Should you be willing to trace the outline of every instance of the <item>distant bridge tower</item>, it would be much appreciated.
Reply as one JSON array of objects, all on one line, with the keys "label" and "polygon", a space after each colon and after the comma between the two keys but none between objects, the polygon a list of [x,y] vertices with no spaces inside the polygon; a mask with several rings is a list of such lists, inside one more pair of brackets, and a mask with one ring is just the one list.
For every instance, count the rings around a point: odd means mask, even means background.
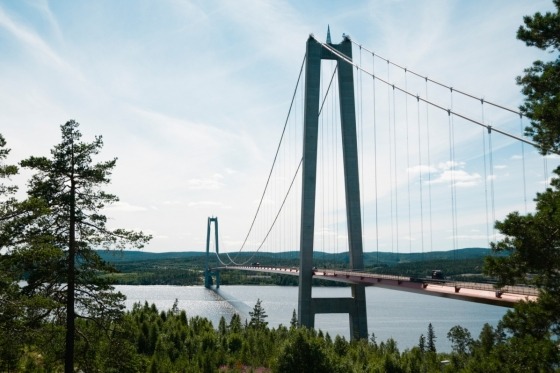
[{"label": "distant bridge tower", "polygon": [[[350,269],[363,270],[363,255],[359,181],[355,107],[354,94],[353,67],[322,46],[311,34],[307,42],[305,89],[302,192],[299,289],[298,302],[298,316],[300,325],[314,328],[315,314],[328,313],[349,313],[351,339],[368,338],[368,333],[364,285],[351,285],[352,297],[340,298],[312,298],[313,256],[316,188],[318,133],[319,118],[321,61],[324,59],[337,61],[338,69],[339,102],[340,106],[344,175],[344,181],[346,196],[347,226],[349,243]],[[334,49],[352,59],[352,41],[347,37],[339,44],[331,44],[329,31],[326,42]]]},{"label": "distant bridge tower", "polygon": [[214,222],[214,233],[216,249],[216,254],[220,253],[219,252],[218,229],[218,217],[208,217],[207,230],[206,250],[205,271],[204,273],[205,277],[205,287],[209,289],[212,285],[212,275],[214,274],[216,278],[216,288],[220,288],[220,273],[217,269],[214,273],[209,266],[210,245],[211,237],[211,227]]}]

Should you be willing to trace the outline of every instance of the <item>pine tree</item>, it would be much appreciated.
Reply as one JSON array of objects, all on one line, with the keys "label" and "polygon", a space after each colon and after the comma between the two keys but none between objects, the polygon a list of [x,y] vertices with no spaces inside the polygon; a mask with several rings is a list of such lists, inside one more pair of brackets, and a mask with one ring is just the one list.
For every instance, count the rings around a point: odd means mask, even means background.
[{"label": "pine tree", "polygon": [[436,348],[435,343],[436,338],[435,333],[433,327],[431,323],[430,322],[428,326],[427,341],[427,350],[430,352],[436,352]]},{"label": "pine tree", "polygon": [[[10,256],[4,253],[0,252],[0,370],[10,371],[15,369],[15,365],[20,353],[21,339],[16,337],[21,336],[20,326],[18,320],[22,314],[22,309],[19,305],[18,287],[16,283],[18,274],[14,273]],[[17,189],[14,185],[5,185],[4,179],[8,179],[19,172],[17,166],[6,164],[5,162],[11,150],[6,147],[6,141],[0,133],[0,249],[4,248],[9,240],[5,232],[5,226],[13,216],[15,200],[13,196]]]},{"label": "pine tree", "polygon": [[229,330],[234,333],[240,333],[242,329],[242,323],[239,314],[236,313],[232,315],[229,326]]},{"label": "pine tree", "polygon": [[261,304],[261,300],[259,299],[258,299],[252,311],[249,312],[250,318],[249,327],[258,328],[256,329],[266,328],[268,324],[265,320],[268,316],[265,311]]},{"label": "pine tree", "polygon": [[24,278],[25,272],[19,260],[18,249],[23,241],[21,231],[22,227],[35,220],[45,212],[44,204],[34,198],[21,202],[14,197],[19,187],[10,182],[11,177],[17,175],[19,170],[17,166],[5,163],[10,151],[4,138],[0,133],[0,370],[11,370],[10,364],[17,358],[22,350],[30,331],[37,327],[42,319],[47,315],[42,311],[50,306],[49,302],[41,297],[22,293],[18,282]]},{"label": "pine tree", "polygon": [[140,248],[152,238],[140,232],[129,231],[121,229],[111,230],[106,226],[107,218],[101,212],[104,207],[118,201],[117,196],[101,191],[101,186],[108,184],[117,159],[93,164],[93,157],[98,155],[103,144],[101,136],[97,136],[93,142],[89,143],[82,142],[78,123],[72,120],[61,126],[62,141],[51,150],[52,158],[40,157],[31,157],[21,162],[21,166],[36,171],[29,184],[28,196],[45,202],[49,209],[48,213],[28,228],[29,245],[28,250],[34,253],[42,253],[47,246],[49,255],[44,257],[45,262],[30,264],[30,289],[37,291],[45,290],[43,284],[49,284],[49,289],[56,289],[48,295],[56,295],[65,311],[66,332],[65,345],[65,372],[74,372],[74,340],[76,336],[75,317],[101,318],[114,317],[121,313],[123,296],[112,292],[112,287],[97,275],[102,271],[110,271],[111,267],[102,261],[94,249],[109,249]]},{"label": "pine tree", "polygon": [[[3,198],[2,207],[4,207],[6,202],[3,200],[8,196],[14,193],[18,189],[14,186],[5,185],[1,179],[8,178],[12,176],[17,174],[18,170],[17,166],[4,163],[8,156],[11,150],[8,148],[6,148],[7,143],[4,137],[0,133],[0,194]],[[4,211],[5,210],[1,209],[2,215],[0,215],[0,219],[4,219]]]},{"label": "pine tree", "polygon": [[426,340],[424,335],[422,333],[419,338],[419,342],[418,346],[420,351],[423,353],[426,351]]},{"label": "pine tree", "polygon": [[525,75],[517,77],[517,83],[522,86],[522,92],[526,96],[525,102],[520,109],[531,121],[530,126],[526,128],[526,134],[532,137],[539,145],[543,154],[556,153],[560,152],[560,53],[560,4],[560,0],[553,0],[557,12],[548,12],[544,14],[538,12],[532,16],[523,17],[525,25],[520,26],[517,33],[517,38],[525,42],[527,46],[533,46],[556,54],[556,59],[548,62],[535,61],[531,67],[525,69]]},{"label": "pine tree", "polygon": [[293,329],[298,327],[298,321],[297,314],[294,308],[293,312],[292,317],[290,321],[290,328]]}]

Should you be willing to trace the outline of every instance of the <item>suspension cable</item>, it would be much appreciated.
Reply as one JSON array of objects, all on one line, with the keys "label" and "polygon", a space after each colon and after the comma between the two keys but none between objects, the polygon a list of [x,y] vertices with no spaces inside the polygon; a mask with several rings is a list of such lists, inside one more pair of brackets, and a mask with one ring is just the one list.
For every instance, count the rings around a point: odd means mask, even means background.
[{"label": "suspension cable", "polygon": [[423,261],[424,247],[424,233],[423,200],[423,189],[422,182],[423,184],[422,171],[422,161],[421,130],[420,107],[420,102],[421,101],[417,100],[417,119],[418,141],[418,163],[419,179],[419,183],[420,199],[419,197],[420,205],[420,225],[421,247],[422,259]]},{"label": "suspension cable", "polygon": [[300,70],[290,105],[281,136],[274,158],[267,180],[256,211],[251,224],[249,230],[239,251],[240,252],[243,250],[252,231],[253,227],[258,215],[264,199],[276,162],[278,155],[282,142],[286,129],[287,125],[292,109],[301,77],[303,72],[303,69],[305,65],[306,55],[304,55]]},{"label": "suspension cable", "polygon": [[[412,251],[412,246],[411,215],[411,206],[410,183],[410,157],[409,134],[410,130],[409,129],[408,99],[408,96],[405,96],[405,111],[406,133],[406,142],[407,164],[407,191],[408,213],[408,229],[409,253],[413,252]],[[408,86],[407,72],[405,69],[405,90]]]},{"label": "suspension cable", "polygon": [[[378,178],[377,155],[377,129],[376,106],[376,87],[375,89],[376,82],[374,78],[372,78],[372,83],[373,117],[374,157],[374,178],[375,200],[375,214],[376,236],[376,260],[378,266],[379,264],[379,241],[378,202]],[[372,71],[376,72],[375,71],[375,62],[376,61],[372,60]]]},{"label": "suspension cable", "polygon": [[[454,111],[421,97],[418,95],[407,91],[386,80],[375,75],[353,62],[350,58],[327,44],[319,42],[322,46],[338,57],[342,60],[352,65],[357,67],[365,73],[374,77],[384,83],[405,94],[416,98],[430,105],[446,112],[450,114],[482,127],[489,128],[489,126],[467,116]],[[491,130],[516,140],[524,142],[537,148],[540,148],[537,144],[520,136],[514,135],[502,130],[492,127]],[[512,111],[506,108],[502,108],[505,110]],[[553,152],[556,154],[560,154],[560,152]],[[517,115],[519,113],[514,111]],[[451,86],[449,89],[453,89]]]},{"label": "suspension cable", "polygon": [[[489,152],[490,174],[490,189],[491,187],[490,196],[491,200],[492,218],[493,223],[496,221],[495,210],[494,177],[495,178],[494,172],[493,157],[492,134],[493,127],[488,126],[488,134]],[[497,240],[496,239],[496,231],[494,223],[493,226],[493,241]]]},{"label": "suspension cable", "polygon": [[[364,47],[356,42],[350,39],[352,43],[372,54],[372,56],[376,57],[396,67],[397,67],[425,80],[447,89],[452,89],[456,92],[467,97],[477,100],[483,99],[473,95],[446,85],[434,80],[408,69],[385,58]],[[515,114],[522,115],[520,112],[489,101],[484,101],[488,104],[501,109],[511,112]]]},{"label": "suspension cable", "polygon": [[[453,186],[454,202],[453,206],[454,212],[454,220],[455,238],[455,242],[456,252],[459,247],[458,223],[457,200],[457,186],[455,177],[457,173],[453,172]],[[451,126],[452,144],[453,162],[454,172],[457,165],[455,153],[455,123],[452,117],[451,119]],[[453,89],[450,89],[451,95],[451,101],[452,105],[451,108],[453,108]]]},{"label": "suspension cable", "polygon": [[[356,69],[359,73],[359,91],[360,117],[359,125],[360,131],[360,156],[361,160],[360,165],[361,172],[362,178],[361,176],[362,183],[365,183],[364,170],[364,165],[365,161],[364,154],[364,150],[363,117],[363,83],[362,74],[361,70]],[[364,195],[365,191],[365,187],[363,185],[360,187],[361,197],[361,224],[363,228],[365,225],[364,221],[365,217],[365,200]],[[361,47],[359,56],[360,66],[362,63],[362,58]]]},{"label": "suspension cable", "polygon": [[[433,251],[433,229],[432,206],[432,190],[431,186],[432,182],[431,175],[431,170],[428,170],[428,188],[429,208],[430,246],[430,250]],[[429,113],[430,106],[426,103],[426,121],[427,143],[427,155],[428,167],[431,167],[431,159],[430,136]],[[426,94],[426,98],[428,98],[428,84],[427,79],[425,84]],[[421,99],[417,96],[418,103]]]},{"label": "suspension cable", "polygon": [[[295,172],[288,189],[276,214],[271,225],[267,231],[265,236],[258,247],[253,255],[243,262],[238,264],[233,258],[232,260],[228,252],[226,255],[232,264],[239,265],[244,265],[250,261],[256,254],[260,252],[276,223],[282,211],[284,206],[293,186],[298,174],[301,167],[303,160],[303,156],[299,162],[298,166]],[[226,264],[219,260],[222,264],[226,265]]]},{"label": "suspension cable", "polygon": [[[525,214],[527,214],[527,200],[526,179],[526,175],[525,154],[525,148],[524,143],[521,143],[522,160],[522,164],[523,186],[523,194],[524,204]],[[521,114],[519,123],[520,129],[520,133],[523,133],[523,117]]]},{"label": "suspension cable", "polygon": [[[457,222],[456,211],[456,195],[455,174],[455,170],[456,162],[455,164],[454,141],[454,129],[452,116],[448,114],[448,127],[449,145],[450,167],[450,186],[451,194],[452,226],[453,256],[453,260],[457,259],[456,258],[456,252],[458,247],[457,242],[457,227],[456,220]],[[450,101],[451,109],[453,106],[453,92],[451,89],[450,94]]]},{"label": "suspension cable", "polygon": [[394,170],[394,183],[395,201],[394,205],[395,209],[395,219],[396,243],[396,247],[397,257],[399,254],[399,246],[400,242],[399,229],[399,207],[398,178],[397,155],[397,138],[396,103],[395,88],[393,84],[392,97],[393,95],[393,150],[394,160],[393,164]]},{"label": "suspension cable", "polygon": [[[304,57],[292,99],[280,141],[274,159],[272,167],[269,173],[265,189],[262,195],[255,215],[248,233],[243,243],[236,256],[236,258],[244,248],[255,222],[259,211],[262,205],[267,188],[271,179],[272,174],[278,155],[279,151],[285,132],[288,121],[294,102],[305,62],[305,55]],[[266,241],[276,222],[282,210],[288,196],[292,188],[293,184],[301,166],[303,160],[303,156],[300,161],[289,188],[277,213],[273,221],[264,238],[255,253],[243,263],[237,263],[226,253],[227,256],[231,263],[238,265],[243,265],[250,261],[260,250]],[[335,67],[320,107],[318,115],[321,115],[322,110],[329,92],[331,88],[337,69]]]},{"label": "suspension cable", "polygon": [[301,167],[303,161],[303,157],[302,157],[295,172],[287,192],[277,213],[275,216],[273,221],[264,238],[261,242],[261,243],[255,252],[259,252],[262,247],[266,241],[271,232],[275,225],[288,197]]},{"label": "suspension cable", "polygon": [[[485,197],[486,219],[486,234],[489,247],[490,247],[490,235],[489,228],[490,224],[489,219],[488,196],[488,191],[487,160],[486,137],[486,130],[482,129],[483,133],[482,134],[483,151],[484,161],[484,185]],[[482,122],[486,121],[485,120],[483,100],[481,100]]]},{"label": "suspension cable", "polygon": [[[388,115],[389,153],[389,177],[391,189],[390,198],[391,237],[391,250],[394,255],[395,241],[395,230],[396,224],[394,224],[394,197],[393,176],[393,149],[392,151],[393,144],[392,137],[391,114],[391,94],[390,85],[387,85],[387,111]],[[391,65],[387,64],[387,80],[390,80],[390,66]]]}]

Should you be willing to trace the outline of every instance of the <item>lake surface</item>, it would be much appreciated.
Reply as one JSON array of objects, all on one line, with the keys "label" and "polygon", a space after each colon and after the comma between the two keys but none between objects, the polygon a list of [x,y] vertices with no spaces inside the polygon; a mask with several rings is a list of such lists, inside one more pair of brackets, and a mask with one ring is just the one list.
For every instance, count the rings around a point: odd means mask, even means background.
[{"label": "lake surface", "polygon": [[[399,349],[403,350],[417,345],[421,334],[427,336],[428,324],[432,323],[436,336],[436,346],[439,352],[447,352],[452,349],[446,336],[450,328],[457,325],[467,328],[476,339],[485,323],[495,326],[507,311],[507,308],[373,287],[366,287],[366,296],[369,334],[374,333],[378,343],[391,338],[396,339]],[[154,304],[161,310],[170,309],[177,298],[179,307],[187,312],[188,317],[201,316],[208,318],[216,328],[222,315],[229,322],[233,314],[238,313],[242,319],[249,318],[249,313],[259,298],[262,302],[270,328],[281,325],[289,326],[293,311],[297,307],[298,287],[266,286],[223,286],[217,291],[207,289],[201,286],[132,286],[120,285],[114,287],[127,296],[126,306],[129,310],[135,302]],[[349,340],[349,326],[348,315],[342,314],[316,315],[315,327],[329,333],[333,339],[337,335],[345,336]],[[313,291],[313,297],[333,297],[350,296],[350,288],[328,287],[315,287]]]}]

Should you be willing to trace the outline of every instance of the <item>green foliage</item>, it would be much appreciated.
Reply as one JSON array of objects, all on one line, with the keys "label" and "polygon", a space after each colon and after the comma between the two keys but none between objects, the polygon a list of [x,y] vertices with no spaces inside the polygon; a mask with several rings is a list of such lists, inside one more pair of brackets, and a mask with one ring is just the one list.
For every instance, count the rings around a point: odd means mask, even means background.
[{"label": "green foliage", "polygon": [[[498,284],[513,284],[530,279],[540,289],[539,302],[519,303],[514,310],[507,312],[502,325],[515,335],[529,335],[539,338],[548,338],[552,335],[560,338],[560,253],[558,249],[560,242],[560,178],[554,178],[551,183],[551,187],[536,196],[536,210],[534,214],[521,215],[516,212],[509,214],[504,221],[497,222],[496,226],[506,238],[492,246],[495,251],[505,251],[511,254],[506,257],[488,257],[485,267],[486,273],[498,277]],[[560,171],[556,170],[557,176]]]},{"label": "green foliage", "polygon": [[[496,228],[504,235],[504,239],[491,246],[496,253],[508,253],[507,257],[487,257],[484,269],[486,274],[497,277],[499,285],[510,285],[520,282],[531,282],[540,289],[538,302],[521,302],[508,312],[493,335],[489,327],[483,329],[479,342],[473,344],[475,354],[485,356],[485,371],[556,371],[560,360],[560,352],[557,345],[560,336],[560,253],[557,249],[560,245],[560,169],[556,169],[549,188],[536,196],[536,213],[523,215],[513,211],[502,221],[496,222]],[[539,146],[542,154],[558,153],[560,149],[560,40],[560,0],[553,0],[557,12],[538,13],[524,17],[524,25],[519,28],[516,36],[530,46],[535,46],[556,55],[554,60],[547,62],[535,61],[517,81],[526,97],[520,109],[532,121],[526,132]]]},{"label": "green foliage", "polygon": [[[14,246],[13,255],[18,257],[17,265],[27,276],[28,285],[22,291],[30,296],[53,300],[43,311],[43,317],[66,321],[65,359],[67,372],[74,369],[74,354],[76,337],[81,336],[87,339],[87,332],[76,329],[76,318],[95,319],[97,325],[101,326],[121,316],[123,295],[113,292],[107,281],[98,274],[112,270],[92,248],[116,248],[141,247],[151,238],[141,233],[121,229],[109,230],[106,225],[107,219],[102,213],[103,208],[119,199],[115,196],[105,192],[100,188],[108,183],[117,159],[93,164],[93,158],[98,155],[103,144],[100,136],[90,143],[82,142],[78,123],[71,120],[61,126],[62,141],[51,150],[52,158],[40,157],[30,157],[21,162],[21,166],[35,171],[28,185],[29,201],[41,201],[47,209],[30,221],[26,215],[15,220],[9,235],[20,237],[20,241]],[[88,356],[91,343],[86,343],[80,356]]]},{"label": "green foliage", "polygon": [[274,371],[279,373],[306,372],[334,372],[333,363],[321,340],[316,338],[304,328],[300,328],[295,331],[290,339],[283,348],[278,358]]},{"label": "green foliage", "polygon": [[292,315],[292,317],[290,321],[290,328],[297,328],[298,326],[298,320],[296,311],[294,308]]},{"label": "green foliage", "polygon": [[[16,186],[5,185],[2,179],[9,178],[9,177],[17,174],[18,170],[17,166],[8,164],[4,164],[10,152],[10,148],[6,148],[7,143],[5,139],[1,133],[0,135],[0,195],[3,199],[7,196],[13,194],[17,190]],[[2,218],[3,218],[4,214],[1,214]]]},{"label": "green foliage", "polygon": [[418,347],[421,353],[424,353],[426,350],[426,340],[424,335],[422,333],[419,338],[419,340]]},{"label": "green foliage", "polygon": [[458,325],[451,328],[447,334],[447,338],[451,341],[453,351],[460,355],[467,355],[470,351],[473,341],[470,333],[467,329]]},{"label": "green foliage", "polygon": [[517,78],[518,84],[522,86],[522,92],[526,95],[525,103],[521,106],[521,110],[531,121],[531,126],[526,128],[526,133],[534,139],[539,145],[543,154],[551,152],[559,153],[560,147],[560,59],[558,53],[560,49],[560,0],[553,0],[556,9],[555,13],[548,12],[543,15],[539,12],[532,16],[523,17],[525,25],[520,27],[517,33],[517,37],[529,46],[533,46],[557,54],[555,60],[547,62],[535,61],[532,66],[524,71],[525,75]]},{"label": "green foliage", "polygon": [[[485,268],[487,273],[498,278],[500,285],[511,284],[527,280],[527,275],[531,274],[533,283],[544,290],[554,292],[560,290],[560,276],[557,271],[560,267],[560,252],[556,249],[560,244],[560,232],[558,228],[560,224],[560,179],[556,176],[551,182],[551,186],[545,192],[536,194],[536,212],[532,214],[522,215],[517,212],[510,213],[505,220],[496,222],[496,228],[506,237],[493,245],[493,249],[498,252],[507,252],[511,255],[500,257],[488,257]],[[555,170],[556,175],[559,175],[560,170]]]},{"label": "green foliage", "polygon": [[[120,318],[114,319],[103,329],[98,328],[95,320],[79,319],[77,325],[80,332],[76,345],[76,369],[85,372],[284,372],[514,372],[553,371],[559,367],[557,347],[550,340],[528,336],[514,336],[506,339],[500,330],[486,327],[481,331],[479,339],[472,339],[466,329],[455,327],[448,332],[455,349],[450,354],[439,354],[417,347],[400,352],[394,339],[380,342],[361,340],[349,342],[338,335],[333,343],[329,336],[311,329],[278,327],[274,329],[243,326],[239,315],[234,315],[228,326],[223,320],[216,329],[206,318],[196,317],[187,319],[184,310],[159,310],[153,305],[137,303]],[[62,367],[60,359],[63,355],[64,327],[53,323],[43,324],[40,332],[27,342],[21,352],[7,361],[8,356],[2,356],[1,369],[17,372],[42,372],[61,371]]]},{"label": "green foliage", "polygon": [[262,300],[258,299],[252,311],[249,312],[250,318],[249,327],[258,329],[265,328],[268,324],[269,323],[265,321],[268,316],[262,306],[261,301]]},{"label": "green foliage", "polygon": [[435,333],[433,327],[431,323],[430,322],[428,326],[427,341],[427,351],[435,353],[436,351],[435,341],[436,339]]}]

